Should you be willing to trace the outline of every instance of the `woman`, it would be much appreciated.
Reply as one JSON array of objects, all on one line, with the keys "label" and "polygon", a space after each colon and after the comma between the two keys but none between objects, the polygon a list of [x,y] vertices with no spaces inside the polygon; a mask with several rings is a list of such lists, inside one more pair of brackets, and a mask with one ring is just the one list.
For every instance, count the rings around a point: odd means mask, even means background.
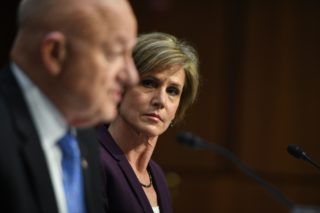
[{"label": "woman", "polygon": [[119,107],[119,114],[109,126],[103,125],[98,128],[98,136],[100,144],[104,176],[105,201],[107,212],[159,212],[163,213],[172,212],[170,197],[164,174],[160,167],[151,158],[159,136],[166,131],[169,126],[182,119],[186,110],[194,101],[197,94],[199,81],[198,68],[198,59],[195,51],[192,47],[170,35],[162,33],[151,33],[140,36],[133,51],[133,56],[140,78],[140,83],[132,88],[128,88]]}]

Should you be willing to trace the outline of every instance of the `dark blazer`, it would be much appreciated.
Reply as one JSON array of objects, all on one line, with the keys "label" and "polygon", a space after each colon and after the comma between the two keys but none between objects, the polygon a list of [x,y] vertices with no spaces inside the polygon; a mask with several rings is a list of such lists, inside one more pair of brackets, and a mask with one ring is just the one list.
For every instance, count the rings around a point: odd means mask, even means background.
[{"label": "dark blazer", "polygon": [[[11,71],[8,67],[7,69],[0,71],[0,167],[0,212],[21,213],[57,213],[58,209],[43,150],[42,150],[37,132],[19,86]],[[98,156],[98,148],[95,136],[95,132],[91,130],[84,130],[76,132],[83,161],[83,170],[85,186],[86,204],[89,213],[103,212],[103,208],[101,186],[101,169]]]},{"label": "dark blazer", "polygon": [[[102,125],[97,128],[97,135],[100,145],[101,157],[104,173],[104,186],[106,191],[105,198],[105,204],[108,212],[135,213],[153,213],[152,208],[133,170],[122,151],[115,142],[112,137],[107,131],[107,125]],[[151,160],[149,163],[148,168],[152,176],[153,185],[157,193],[159,207],[161,213],[171,213],[172,211],[171,199],[164,174],[158,164]]]}]

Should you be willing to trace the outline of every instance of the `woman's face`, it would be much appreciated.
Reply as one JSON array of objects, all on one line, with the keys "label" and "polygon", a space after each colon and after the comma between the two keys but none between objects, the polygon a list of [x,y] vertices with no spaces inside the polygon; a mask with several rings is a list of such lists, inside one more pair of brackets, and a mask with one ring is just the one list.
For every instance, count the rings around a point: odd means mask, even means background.
[{"label": "woman's face", "polygon": [[180,66],[173,66],[167,69],[148,73],[142,76],[141,77],[139,84],[127,90],[121,103],[119,113],[123,120],[133,127],[135,131],[152,136],[157,136],[162,134],[168,127],[174,118],[180,102],[181,95],[185,81],[185,74],[184,69]]}]

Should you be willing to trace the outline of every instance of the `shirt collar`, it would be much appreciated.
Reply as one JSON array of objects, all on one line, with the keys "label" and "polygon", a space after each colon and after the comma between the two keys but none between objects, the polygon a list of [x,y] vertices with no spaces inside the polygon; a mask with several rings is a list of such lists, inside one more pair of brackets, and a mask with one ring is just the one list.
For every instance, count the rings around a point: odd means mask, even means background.
[{"label": "shirt collar", "polygon": [[63,116],[55,106],[42,92],[28,77],[15,63],[11,63],[11,68],[16,79],[22,90],[22,92],[26,100],[32,118],[34,122],[42,144],[44,146],[51,146],[55,144],[66,132],[68,127],[66,122]]}]

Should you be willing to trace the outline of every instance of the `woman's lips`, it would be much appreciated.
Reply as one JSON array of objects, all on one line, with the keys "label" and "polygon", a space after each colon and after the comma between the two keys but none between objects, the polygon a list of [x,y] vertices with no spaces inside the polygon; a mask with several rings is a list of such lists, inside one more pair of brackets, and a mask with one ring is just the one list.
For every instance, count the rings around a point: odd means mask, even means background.
[{"label": "woman's lips", "polygon": [[149,114],[145,114],[145,115],[154,120],[158,121],[162,121],[161,115],[160,117],[158,114],[152,113],[147,113]]}]

